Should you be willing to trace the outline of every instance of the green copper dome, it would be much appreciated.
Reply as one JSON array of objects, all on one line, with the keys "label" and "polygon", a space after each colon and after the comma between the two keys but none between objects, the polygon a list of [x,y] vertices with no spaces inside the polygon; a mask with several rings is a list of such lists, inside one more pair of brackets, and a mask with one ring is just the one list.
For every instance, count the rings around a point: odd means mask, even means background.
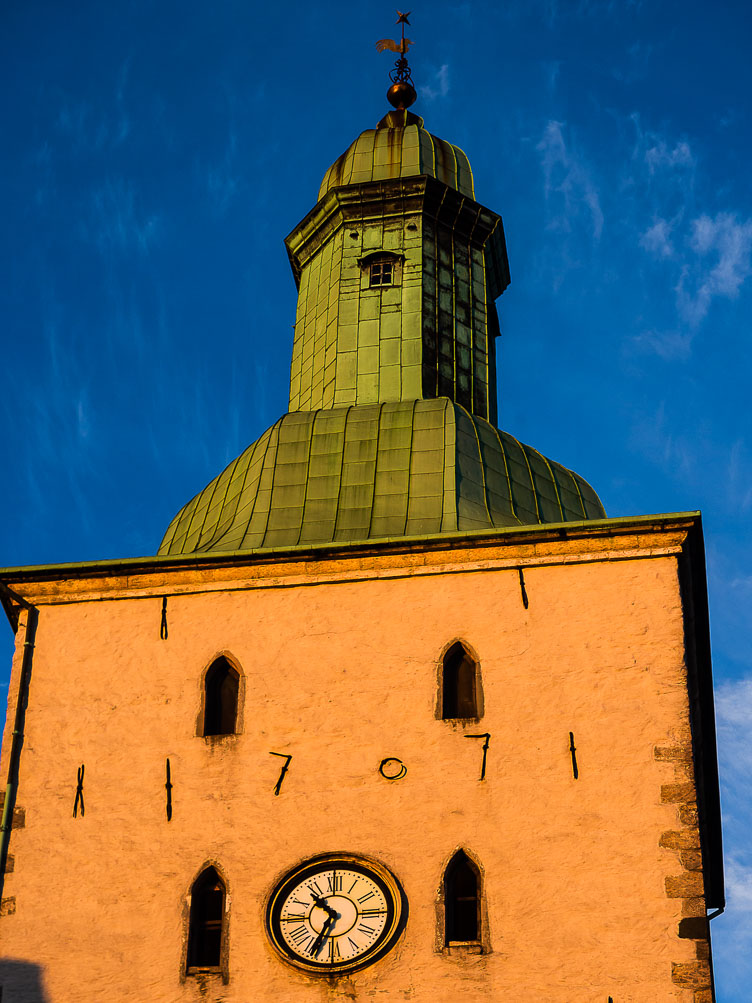
[{"label": "green copper dome", "polygon": [[433,177],[471,199],[475,198],[472,172],[467,156],[460,148],[431,134],[423,128],[423,119],[406,111],[394,111],[387,114],[377,128],[364,131],[334,163],[325,174],[318,195],[319,201],[333,188],[360,183],[418,176]]},{"label": "green copper dome", "polygon": [[174,516],[159,549],[160,555],[227,552],[462,533],[499,528],[604,518],[605,513],[595,492],[581,477],[496,428],[497,392],[495,340],[500,331],[495,302],[510,282],[502,217],[476,201],[470,165],[463,151],[425,131],[422,119],[402,109],[388,113],[375,129],[365,130],[327,172],[316,204],[285,240],[298,292],[291,370],[289,411]]},{"label": "green copper dome", "polygon": [[158,551],[165,555],[266,548],[461,532],[502,527],[603,518],[606,514],[594,491],[582,478],[445,398],[288,413],[249,447],[174,517]]}]

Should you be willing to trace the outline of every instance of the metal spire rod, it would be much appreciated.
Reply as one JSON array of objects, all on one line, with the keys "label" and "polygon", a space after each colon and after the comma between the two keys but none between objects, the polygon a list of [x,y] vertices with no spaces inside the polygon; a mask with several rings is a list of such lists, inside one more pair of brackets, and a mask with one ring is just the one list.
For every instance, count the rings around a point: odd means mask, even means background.
[{"label": "metal spire rod", "polygon": [[388,50],[398,53],[398,58],[389,74],[392,86],[387,93],[388,99],[393,106],[399,109],[405,109],[415,101],[417,97],[408,63],[407,55],[409,48],[413,43],[411,39],[405,37],[405,24],[410,25],[409,18],[411,12],[402,12],[397,9],[398,17],[396,23],[401,26],[401,38],[399,42],[392,39],[381,39],[376,44],[377,52]]}]

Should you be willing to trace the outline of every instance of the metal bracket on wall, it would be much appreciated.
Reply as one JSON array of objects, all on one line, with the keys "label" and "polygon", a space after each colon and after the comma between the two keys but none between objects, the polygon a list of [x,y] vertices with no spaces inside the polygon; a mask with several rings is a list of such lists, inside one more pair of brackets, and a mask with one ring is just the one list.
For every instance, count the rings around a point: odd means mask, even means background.
[{"label": "metal bracket on wall", "polygon": [[81,813],[81,817],[84,817],[85,813],[84,797],[83,792],[83,784],[84,778],[85,766],[83,762],[77,771],[77,784],[76,793],[73,811],[73,818],[77,817],[79,804],[80,804]]},{"label": "metal bracket on wall", "polygon": [[526,589],[523,570],[520,566],[518,569],[519,580],[522,602],[525,609],[528,609],[529,605],[529,601]]},{"label": "metal bracket on wall", "polygon": [[162,598],[161,618],[160,629],[160,638],[165,641],[168,637],[167,607],[167,595]]},{"label": "metal bracket on wall", "polygon": [[576,748],[574,742],[573,732],[569,732],[570,743],[569,750],[571,755],[573,776],[576,781],[579,777],[579,773],[576,755]]},{"label": "metal bracket on wall", "polygon": [[165,785],[166,793],[166,810],[167,820],[171,821],[173,812],[172,801],[172,791],[173,785],[171,781],[171,772],[170,759],[166,758],[166,781]]}]

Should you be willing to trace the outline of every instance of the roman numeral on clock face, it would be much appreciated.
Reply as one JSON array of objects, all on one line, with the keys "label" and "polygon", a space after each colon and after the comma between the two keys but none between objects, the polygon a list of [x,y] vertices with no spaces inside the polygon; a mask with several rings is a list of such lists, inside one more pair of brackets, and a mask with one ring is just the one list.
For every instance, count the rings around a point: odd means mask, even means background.
[{"label": "roman numeral on clock face", "polygon": [[361,932],[367,935],[372,935],[376,929],[361,923],[358,927],[358,932]]},{"label": "roman numeral on clock face", "polygon": [[300,925],[289,932],[289,938],[298,946],[310,936],[310,933],[306,926]]},{"label": "roman numeral on clock face", "polygon": [[375,897],[373,892],[371,891],[362,896],[358,897],[358,902],[362,904],[372,898]]},{"label": "roman numeral on clock face", "polygon": [[[363,917],[372,916],[385,915],[387,911],[386,909],[366,909],[361,911],[360,915]],[[300,917],[301,919],[304,917]]]},{"label": "roman numeral on clock face", "polygon": [[333,893],[342,890],[342,876],[334,873],[330,876],[327,876],[328,888],[329,893]]}]

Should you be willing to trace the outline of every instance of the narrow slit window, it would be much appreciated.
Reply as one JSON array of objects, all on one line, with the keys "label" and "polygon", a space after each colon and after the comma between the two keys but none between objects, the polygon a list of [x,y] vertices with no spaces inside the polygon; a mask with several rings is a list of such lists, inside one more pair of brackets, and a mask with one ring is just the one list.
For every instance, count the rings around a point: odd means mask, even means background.
[{"label": "narrow slit window", "polygon": [[477,943],[480,939],[480,877],[476,867],[461,849],[452,859],[447,868],[445,876],[445,943],[449,945],[456,943]]},{"label": "narrow slit window", "polygon": [[478,718],[477,666],[475,661],[462,644],[458,642],[451,647],[444,657],[443,666],[443,685],[442,718],[447,719]]},{"label": "narrow slit window", "polygon": [[221,964],[226,890],[223,882],[214,867],[207,867],[195,881],[191,891],[191,898],[187,965],[188,969],[203,968],[219,968]]},{"label": "narrow slit window", "polygon": [[239,675],[226,658],[220,656],[206,671],[205,682],[204,736],[230,735],[236,733],[237,721],[239,685]]},{"label": "narrow slit window", "polygon": [[370,287],[392,285],[394,280],[394,262],[390,259],[377,259],[370,263]]}]

